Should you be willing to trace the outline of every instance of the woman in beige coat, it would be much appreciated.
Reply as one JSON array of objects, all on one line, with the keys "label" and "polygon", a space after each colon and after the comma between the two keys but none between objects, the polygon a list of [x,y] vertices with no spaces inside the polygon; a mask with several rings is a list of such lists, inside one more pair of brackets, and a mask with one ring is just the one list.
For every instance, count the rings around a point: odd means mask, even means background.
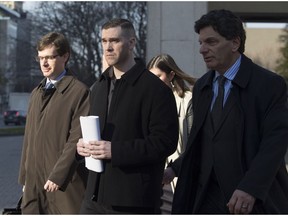
[{"label": "woman in beige coat", "polygon": [[164,195],[162,199],[167,199],[171,202],[172,197],[170,196],[168,191],[172,189],[173,193],[176,185],[177,178],[176,178],[178,170],[177,170],[172,166],[174,161],[184,152],[189,134],[192,124],[193,119],[192,112],[192,105],[191,101],[192,97],[192,89],[196,79],[187,74],[181,70],[170,55],[166,54],[161,54],[151,59],[147,67],[149,70],[157,76],[167,85],[172,89],[175,97],[177,107],[179,124],[179,135],[177,149],[173,154],[168,157],[166,163],[167,167],[164,172],[163,180],[164,188]]}]

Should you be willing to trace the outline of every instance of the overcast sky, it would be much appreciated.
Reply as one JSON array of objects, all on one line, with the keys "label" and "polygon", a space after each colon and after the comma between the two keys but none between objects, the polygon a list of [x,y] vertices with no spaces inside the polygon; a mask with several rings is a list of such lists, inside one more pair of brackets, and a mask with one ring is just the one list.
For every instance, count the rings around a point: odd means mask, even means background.
[{"label": "overcast sky", "polygon": [[33,9],[37,3],[37,1],[24,1],[23,8],[26,12],[27,11],[33,10]]}]

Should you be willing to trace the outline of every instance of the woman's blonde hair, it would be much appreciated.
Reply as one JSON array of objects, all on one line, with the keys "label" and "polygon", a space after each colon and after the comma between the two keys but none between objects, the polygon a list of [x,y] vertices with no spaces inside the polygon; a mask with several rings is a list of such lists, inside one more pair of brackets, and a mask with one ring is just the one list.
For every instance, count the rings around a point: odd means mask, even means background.
[{"label": "woman's blonde hair", "polygon": [[[185,94],[185,91],[191,91],[196,81],[196,78],[194,78],[189,75],[180,69],[177,65],[174,60],[170,55],[166,54],[161,54],[156,56],[151,59],[147,66],[148,70],[149,70],[154,67],[159,69],[169,75],[172,71],[175,73],[174,77],[172,80],[173,87],[179,96],[179,97],[183,98]],[[190,86],[189,88],[186,82],[187,82]]]}]

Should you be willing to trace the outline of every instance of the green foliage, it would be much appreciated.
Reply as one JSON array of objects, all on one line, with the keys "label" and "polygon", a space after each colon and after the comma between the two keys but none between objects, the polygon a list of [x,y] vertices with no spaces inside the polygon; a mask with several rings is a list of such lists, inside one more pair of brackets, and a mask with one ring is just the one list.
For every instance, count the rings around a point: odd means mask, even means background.
[{"label": "green foliage", "polygon": [[283,44],[283,46],[280,50],[281,54],[282,54],[281,58],[278,59],[277,62],[276,72],[281,75],[285,78],[286,82],[288,82],[288,24],[284,30],[283,31],[283,35],[282,33],[279,37],[279,41]]},{"label": "green foliage", "polygon": [[0,128],[0,136],[11,136],[20,135],[24,135],[25,129],[24,125],[23,127],[16,126],[14,127]]}]

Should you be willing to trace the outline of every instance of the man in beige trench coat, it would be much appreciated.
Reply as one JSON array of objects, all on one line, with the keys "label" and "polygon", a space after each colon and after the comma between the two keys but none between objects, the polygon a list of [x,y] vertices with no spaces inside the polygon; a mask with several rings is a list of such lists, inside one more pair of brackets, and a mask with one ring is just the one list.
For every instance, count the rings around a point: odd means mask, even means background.
[{"label": "man in beige trench coat", "polygon": [[[79,117],[89,113],[89,89],[72,75],[65,67],[70,55],[70,47],[66,38],[61,34],[55,32],[51,32],[41,38],[37,45],[38,56],[35,58],[40,64],[41,70],[45,78],[41,82],[32,92],[29,104],[20,168],[19,179],[19,183],[25,186],[24,189],[22,205],[22,213],[27,214],[78,214],[85,189],[86,179],[86,170],[83,164],[78,164],[75,159],[76,148],[76,144],[81,135],[81,131]],[[52,88],[49,87],[52,82]]]}]

